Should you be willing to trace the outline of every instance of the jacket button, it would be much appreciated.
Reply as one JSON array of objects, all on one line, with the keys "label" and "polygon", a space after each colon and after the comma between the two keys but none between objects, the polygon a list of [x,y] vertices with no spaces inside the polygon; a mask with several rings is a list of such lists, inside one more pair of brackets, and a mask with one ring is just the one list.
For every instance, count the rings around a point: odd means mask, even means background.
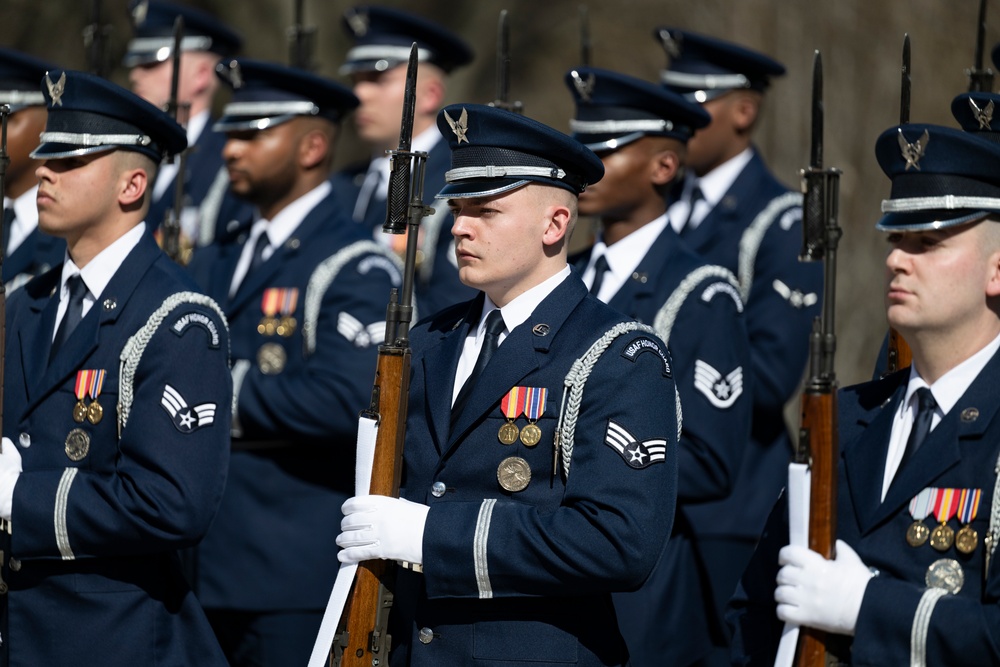
[{"label": "jacket button", "polygon": [[27,448],[31,446],[31,439],[30,434],[25,432],[21,432],[19,436],[19,443],[22,447]]},{"label": "jacket button", "polygon": [[434,634],[432,630],[427,627],[422,627],[418,632],[418,639],[421,643],[425,644],[429,644],[433,639]]},{"label": "jacket button", "polygon": [[431,492],[434,497],[439,498],[445,494],[446,490],[446,486],[442,481],[437,481],[433,483]]}]

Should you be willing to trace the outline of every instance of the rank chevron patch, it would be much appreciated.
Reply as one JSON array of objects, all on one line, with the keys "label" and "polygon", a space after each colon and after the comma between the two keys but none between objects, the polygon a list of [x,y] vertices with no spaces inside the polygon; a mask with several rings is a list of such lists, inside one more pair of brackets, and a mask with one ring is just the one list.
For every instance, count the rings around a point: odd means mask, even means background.
[{"label": "rank chevron patch", "polygon": [[165,385],[161,401],[161,405],[170,416],[173,423],[177,430],[183,433],[190,433],[213,423],[217,405],[213,403],[204,403],[190,408],[185,399],[176,389],[169,385]]},{"label": "rank chevron patch", "polygon": [[338,317],[337,331],[357,347],[362,348],[380,344],[384,341],[386,322],[381,321],[370,324],[366,326],[355,317],[345,312],[339,312]]},{"label": "rank chevron patch", "polygon": [[721,409],[730,408],[742,393],[743,385],[743,368],[739,366],[724,377],[721,372],[698,358],[695,362],[695,369],[694,384],[697,389],[706,396],[712,405]]},{"label": "rank chevron patch", "polygon": [[654,439],[639,441],[624,428],[612,420],[609,421],[605,436],[605,444],[618,452],[629,466],[635,469],[641,469],[665,460],[665,455],[667,443],[666,439]]}]

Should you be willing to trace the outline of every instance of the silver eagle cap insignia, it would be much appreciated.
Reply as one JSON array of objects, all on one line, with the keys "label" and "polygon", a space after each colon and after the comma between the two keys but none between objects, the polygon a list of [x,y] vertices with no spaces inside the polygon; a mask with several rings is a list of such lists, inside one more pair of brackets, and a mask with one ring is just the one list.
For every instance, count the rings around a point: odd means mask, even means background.
[{"label": "silver eagle cap insignia", "polygon": [[464,107],[457,122],[445,111],[444,116],[447,122],[455,135],[457,139],[457,143],[461,144],[462,142],[469,143],[467,136],[468,128],[468,115],[467,111]]},{"label": "silver eagle cap insignia", "polygon": [[66,72],[62,72],[58,81],[53,83],[48,73],[46,73],[45,80],[46,86],[53,106],[62,106],[62,102],[61,98],[65,91],[66,81]]},{"label": "silver eagle cap insignia", "polygon": [[919,140],[909,143],[904,136],[901,127],[898,131],[898,140],[902,156],[906,163],[904,171],[908,170],[912,167],[920,171],[919,162],[924,156],[929,140],[929,132],[925,129]]},{"label": "silver eagle cap insignia", "polygon": [[984,108],[980,109],[976,104],[974,100],[970,97],[968,102],[979,125],[978,129],[983,130],[992,130],[991,125],[994,109],[994,103],[991,99]]},{"label": "silver eagle cap insignia", "polygon": [[586,79],[583,79],[577,71],[573,70],[571,74],[574,86],[582,101],[587,102],[591,101],[596,82],[596,76],[591,72]]}]

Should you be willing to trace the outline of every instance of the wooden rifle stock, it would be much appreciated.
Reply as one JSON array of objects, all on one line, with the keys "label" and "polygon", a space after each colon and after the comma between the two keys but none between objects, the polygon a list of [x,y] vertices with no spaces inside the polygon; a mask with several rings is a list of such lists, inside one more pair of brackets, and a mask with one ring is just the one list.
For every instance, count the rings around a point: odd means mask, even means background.
[{"label": "wooden rifle stock", "polygon": [[[374,664],[388,664],[389,637],[387,630],[388,613],[392,603],[392,594],[385,582],[393,564],[383,560],[374,560],[360,563],[341,625],[346,631],[334,645],[329,664],[344,667],[370,667]],[[407,411],[410,368],[410,351],[408,347],[384,345],[380,347],[370,412],[380,416],[370,488],[370,494],[398,497]]]},{"label": "wooden rifle stock", "polygon": [[[834,321],[836,293],[836,254],[841,232],[838,222],[839,169],[823,168],[823,112],[821,55],[817,50],[814,58],[812,113],[812,143],[810,165],[803,173],[803,249],[799,259],[806,261],[824,261],[824,291],[821,317],[815,319],[811,334],[808,378],[802,398],[801,426],[796,462],[809,464],[811,481],[809,511],[809,548],[828,559],[833,558],[836,535],[837,481],[839,456],[837,414],[837,383],[834,368],[836,342]],[[803,627],[800,632],[796,660],[797,667],[826,667],[837,663],[832,637],[815,629]]]},{"label": "wooden rifle stock", "polygon": [[[411,151],[414,116],[417,67],[417,46],[415,42],[411,48],[406,80],[399,148],[392,152],[387,202],[387,215],[383,230],[388,233],[407,233],[407,240],[401,291],[392,290],[386,316],[386,343],[380,347],[375,379],[370,407],[361,414],[377,421],[378,425],[370,487],[370,494],[398,497],[402,464],[410,370],[409,326],[413,315],[412,300],[420,220],[434,211],[423,204],[424,170],[428,153]],[[381,560],[360,562],[329,658],[330,667],[375,667],[388,665],[390,639],[387,630],[388,615],[392,604],[391,580],[396,564]]]}]

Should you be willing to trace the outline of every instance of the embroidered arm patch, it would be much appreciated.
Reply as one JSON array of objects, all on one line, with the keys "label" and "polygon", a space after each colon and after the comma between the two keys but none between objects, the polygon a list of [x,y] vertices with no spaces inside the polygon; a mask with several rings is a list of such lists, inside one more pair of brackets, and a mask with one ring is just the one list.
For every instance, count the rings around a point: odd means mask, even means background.
[{"label": "embroidered arm patch", "polygon": [[730,408],[742,393],[743,383],[743,368],[739,366],[725,376],[719,371],[704,361],[697,359],[695,365],[694,385],[710,402],[714,406],[721,409]]},{"label": "embroidered arm patch", "polygon": [[215,412],[217,407],[215,403],[204,403],[190,408],[182,395],[174,388],[166,384],[161,400],[161,405],[170,416],[172,422],[177,430],[183,433],[190,433],[203,427],[211,425],[214,421]]},{"label": "embroidered arm patch", "polygon": [[366,326],[358,319],[346,312],[339,312],[338,317],[337,331],[357,347],[362,348],[380,344],[384,341],[386,325],[385,321],[379,321]]},{"label": "embroidered arm patch", "polygon": [[612,420],[609,421],[605,436],[605,444],[618,452],[629,466],[635,469],[645,468],[655,463],[664,462],[667,443],[666,439],[653,439],[638,441],[623,427]]}]

